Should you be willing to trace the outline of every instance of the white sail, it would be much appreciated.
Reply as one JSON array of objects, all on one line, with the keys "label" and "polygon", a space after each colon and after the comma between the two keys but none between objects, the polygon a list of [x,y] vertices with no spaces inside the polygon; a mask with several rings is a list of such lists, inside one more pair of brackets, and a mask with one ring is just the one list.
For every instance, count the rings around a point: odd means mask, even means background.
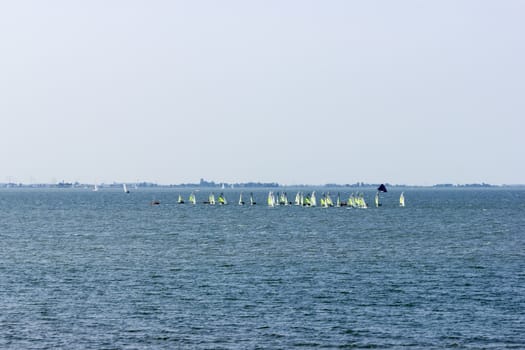
[{"label": "white sail", "polygon": [[129,189],[128,191],[126,184],[123,184],[123,190],[125,193],[129,193]]},{"label": "white sail", "polygon": [[365,201],[363,194],[361,192],[360,197],[360,208],[368,208],[368,207]]},{"label": "white sail", "polygon": [[254,205],[256,204],[253,197],[253,193],[250,193],[250,205]]},{"label": "white sail", "polygon": [[294,204],[297,206],[301,205],[301,197],[300,192],[297,192],[296,197],[295,195],[295,200]]},{"label": "white sail", "polygon": [[93,190],[95,192],[99,191],[98,190],[98,187],[95,183]]},{"label": "white sail", "polygon": [[268,206],[273,207],[275,206],[275,199],[274,195],[272,191],[270,191],[268,195],[268,199],[267,200]]},{"label": "white sail", "polygon": [[279,197],[279,204],[282,205],[288,205],[288,201],[287,197],[286,192],[282,192]]},{"label": "white sail", "polygon": [[316,206],[317,204],[316,198],[315,191],[313,191],[310,199],[310,206]]},{"label": "white sail", "polygon": [[333,207],[333,202],[331,198],[329,191],[326,196],[326,206],[329,207]]},{"label": "white sail", "polygon": [[379,196],[379,192],[377,192],[375,196],[375,206],[378,207],[380,206]]},{"label": "white sail", "polygon": [[405,204],[404,192],[402,192],[399,199],[399,204],[402,208],[403,206],[404,208]]},{"label": "white sail", "polygon": [[280,200],[280,195],[278,191],[275,195],[274,193],[274,205],[276,205],[276,206],[280,205],[279,198]]},{"label": "white sail", "polygon": [[240,205],[244,205],[243,197],[243,193],[241,191],[238,204]]},{"label": "white sail", "polygon": [[196,204],[196,198],[194,192],[192,192],[189,197],[189,202],[194,205]]},{"label": "white sail", "polygon": [[210,205],[215,205],[215,198],[214,193],[211,193],[209,196],[209,201],[208,201]]}]

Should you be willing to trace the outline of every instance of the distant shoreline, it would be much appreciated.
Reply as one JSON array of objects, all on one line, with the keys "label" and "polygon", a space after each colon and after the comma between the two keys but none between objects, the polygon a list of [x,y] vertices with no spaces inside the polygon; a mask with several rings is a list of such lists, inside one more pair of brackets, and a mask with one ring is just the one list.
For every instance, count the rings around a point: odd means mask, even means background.
[{"label": "distant shoreline", "polygon": [[[68,182],[31,184],[17,183],[0,183],[0,188],[94,188],[96,184],[100,188],[122,188],[123,184],[135,189],[140,188],[167,188],[190,189],[234,189],[295,188],[309,188],[313,187],[322,188],[334,188],[365,189],[376,188],[381,184],[375,184],[360,182],[352,184],[304,184],[284,185],[277,183],[248,182],[246,183],[219,183],[204,181],[202,179],[200,183],[170,184],[159,184],[151,182],[131,182],[93,183]],[[525,187],[525,184],[510,184],[496,185],[485,183],[457,184],[412,185],[384,183],[387,188],[434,188],[438,189],[457,188],[500,188]]]}]

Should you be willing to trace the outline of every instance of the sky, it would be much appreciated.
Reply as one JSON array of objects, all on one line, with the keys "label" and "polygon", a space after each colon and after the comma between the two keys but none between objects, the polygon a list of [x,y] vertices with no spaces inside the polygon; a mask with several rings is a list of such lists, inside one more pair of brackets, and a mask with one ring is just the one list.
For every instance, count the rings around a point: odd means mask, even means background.
[{"label": "sky", "polygon": [[426,185],[441,183],[525,184],[525,137],[522,130],[525,123],[525,1],[444,0],[436,1],[269,0],[113,1],[17,1],[0,2],[0,182],[47,183],[59,181],[95,183],[150,181],[165,184],[196,182],[203,179],[229,183],[254,181],[298,184],[353,183],[357,182]]}]

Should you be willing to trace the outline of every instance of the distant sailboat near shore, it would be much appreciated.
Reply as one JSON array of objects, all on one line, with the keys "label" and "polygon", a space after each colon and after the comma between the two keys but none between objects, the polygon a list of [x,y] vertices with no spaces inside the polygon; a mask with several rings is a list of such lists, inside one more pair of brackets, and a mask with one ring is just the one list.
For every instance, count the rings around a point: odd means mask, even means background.
[{"label": "distant sailboat near shore", "polygon": [[130,192],[127,188],[126,184],[123,184],[123,190],[124,192],[129,194]]}]

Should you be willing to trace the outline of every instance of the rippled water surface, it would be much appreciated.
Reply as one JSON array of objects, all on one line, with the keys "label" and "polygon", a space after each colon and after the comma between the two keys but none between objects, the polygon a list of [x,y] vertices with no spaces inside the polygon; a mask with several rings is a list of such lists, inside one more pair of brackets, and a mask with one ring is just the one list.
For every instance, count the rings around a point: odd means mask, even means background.
[{"label": "rippled water surface", "polygon": [[[226,190],[229,206],[176,205],[177,190],[137,190],[127,195],[119,191],[102,189],[98,192],[79,189],[0,189],[0,349],[114,349],[189,348],[193,349],[314,348],[525,348],[525,190],[513,189],[405,189],[406,208],[397,207],[399,192],[394,189],[382,196],[383,207],[370,209],[280,207],[272,208],[262,205],[268,192],[254,192],[259,204],[253,207],[235,205],[239,192]],[[373,202],[373,190],[365,191],[366,200]],[[161,200],[161,206],[150,206],[151,199]],[[203,190],[197,194],[200,201],[209,193]]]}]

